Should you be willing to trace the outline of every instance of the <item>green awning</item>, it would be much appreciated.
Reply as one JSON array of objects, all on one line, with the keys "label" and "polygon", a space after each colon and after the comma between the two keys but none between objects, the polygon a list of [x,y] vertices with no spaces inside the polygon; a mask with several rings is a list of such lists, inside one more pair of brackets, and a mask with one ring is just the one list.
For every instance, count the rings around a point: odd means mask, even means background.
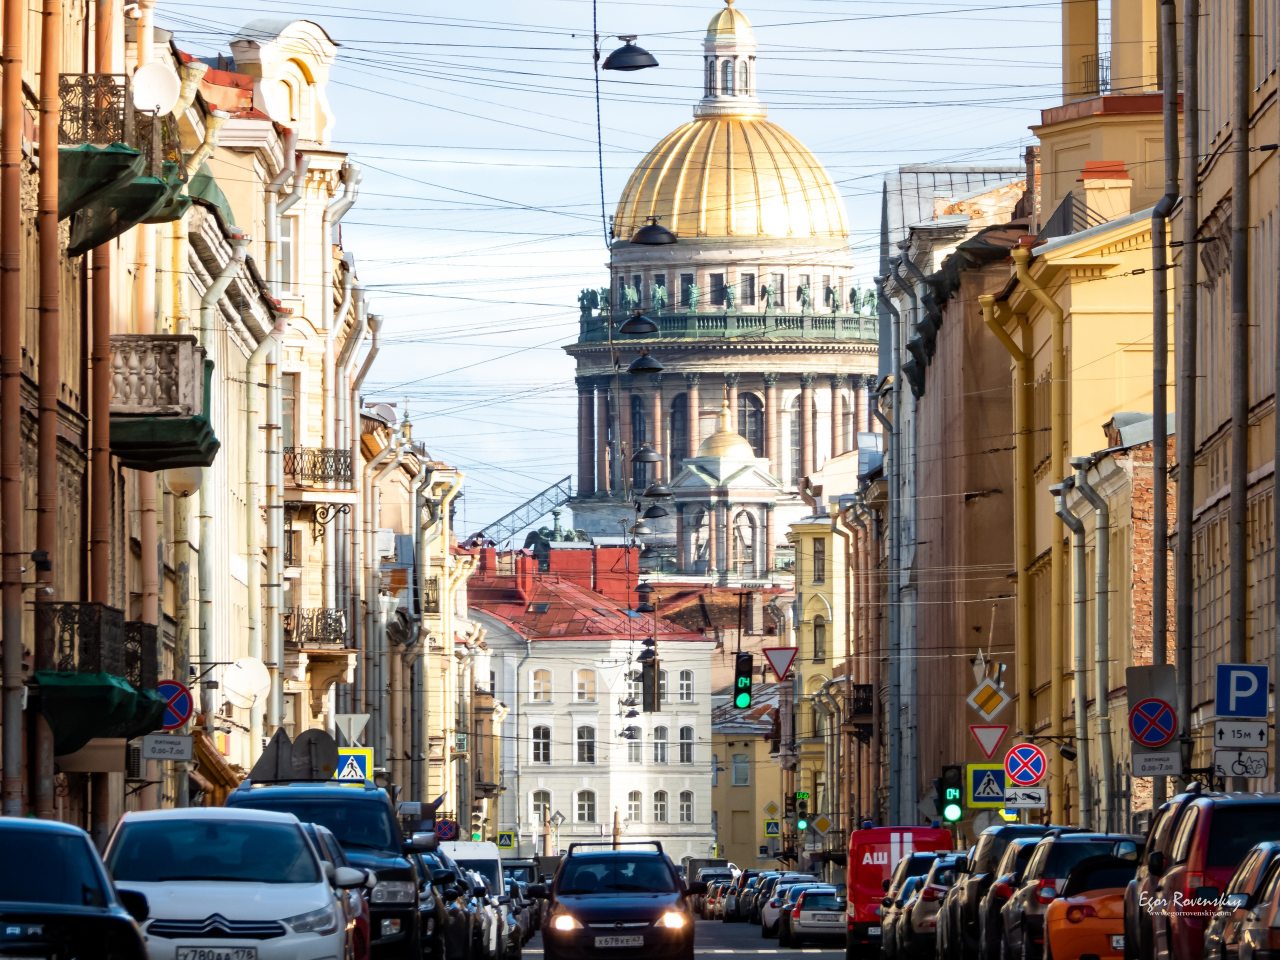
[{"label": "green awning", "polygon": [[141,690],[136,692],[135,706],[130,716],[108,731],[96,735],[100,736],[133,739],[160,729],[166,706],[164,699],[153,690]]},{"label": "green awning", "polygon": [[59,147],[59,191],[58,212],[59,220],[64,219],[111,188],[118,182],[128,182],[137,177],[144,166],[144,159],[138,150],[120,143],[113,143],[103,146],[88,144]]},{"label": "green awning", "polygon": [[235,225],[234,215],[230,202],[205,162],[189,180],[187,194],[195,200],[201,201],[216,208],[228,226]]},{"label": "green awning", "polygon": [[96,737],[116,735],[110,732],[133,717],[137,708],[138,694],[128,682],[120,677],[104,673],[37,671],[34,675],[39,687],[40,707],[54,735],[54,754],[61,755],[76,752]]},{"label": "green awning", "polygon": [[[111,451],[126,468],[151,472],[180,467],[211,466],[221,445],[206,414],[197,416],[181,417],[114,415],[110,418]],[[204,360],[204,411],[211,410],[211,383],[214,365],[212,360]]]}]

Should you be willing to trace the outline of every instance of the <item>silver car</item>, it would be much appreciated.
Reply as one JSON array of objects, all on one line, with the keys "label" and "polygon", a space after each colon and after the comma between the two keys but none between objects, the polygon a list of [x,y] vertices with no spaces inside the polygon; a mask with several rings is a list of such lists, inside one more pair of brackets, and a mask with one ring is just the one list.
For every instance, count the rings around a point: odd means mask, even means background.
[{"label": "silver car", "polygon": [[789,939],[792,946],[803,946],[807,941],[844,942],[846,935],[846,901],[832,888],[810,888],[801,893],[791,914]]}]

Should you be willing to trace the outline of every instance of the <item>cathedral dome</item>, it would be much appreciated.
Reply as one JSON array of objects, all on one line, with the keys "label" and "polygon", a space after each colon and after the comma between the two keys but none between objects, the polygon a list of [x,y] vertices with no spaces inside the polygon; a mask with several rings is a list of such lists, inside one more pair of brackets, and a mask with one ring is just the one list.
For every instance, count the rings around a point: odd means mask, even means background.
[{"label": "cathedral dome", "polygon": [[749,20],[744,14],[733,7],[733,0],[727,0],[727,5],[725,9],[717,12],[711,19],[708,28],[706,40],[710,43],[729,41],[754,43],[754,34]]},{"label": "cathedral dome", "polygon": [[702,116],[676,129],[654,147],[633,172],[620,199],[615,220],[615,237],[628,238],[653,217],[679,237],[786,239],[811,237],[845,239],[849,232],[842,199],[825,168],[804,145],[781,127],[758,116]]},{"label": "cathedral dome", "polygon": [[697,457],[746,460],[751,461],[756,459],[756,454],[750,443],[731,427],[732,415],[727,401],[721,409],[718,429],[702,441],[697,452]]}]

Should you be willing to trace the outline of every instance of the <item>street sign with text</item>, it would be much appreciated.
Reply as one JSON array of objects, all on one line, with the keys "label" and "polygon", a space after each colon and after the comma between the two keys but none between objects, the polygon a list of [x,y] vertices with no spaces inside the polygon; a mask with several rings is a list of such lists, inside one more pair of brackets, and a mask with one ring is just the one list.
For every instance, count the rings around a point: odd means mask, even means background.
[{"label": "street sign with text", "polygon": [[189,735],[150,734],[142,737],[141,758],[145,760],[174,761],[190,761],[194,759],[193,737]]},{"label": "street sign with text", "polygon": [[1259,749],[1268,746],[1268,725],[1266,721],[1229,720],[1220,720],[1215,723],[1214,748]]}]

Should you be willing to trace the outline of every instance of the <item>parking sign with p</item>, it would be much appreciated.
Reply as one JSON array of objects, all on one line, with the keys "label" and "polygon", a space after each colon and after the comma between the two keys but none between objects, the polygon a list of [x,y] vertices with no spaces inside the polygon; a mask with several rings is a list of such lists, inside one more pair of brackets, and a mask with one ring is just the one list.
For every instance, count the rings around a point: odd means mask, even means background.
[{"label": "parking sign with p", "polygon": [[1218,664],[1216,668],[1215,699],[1215,712],[1218,717],[1266,719],[1268,715],[1269,685],[1269,666],[1265,664]]}]

